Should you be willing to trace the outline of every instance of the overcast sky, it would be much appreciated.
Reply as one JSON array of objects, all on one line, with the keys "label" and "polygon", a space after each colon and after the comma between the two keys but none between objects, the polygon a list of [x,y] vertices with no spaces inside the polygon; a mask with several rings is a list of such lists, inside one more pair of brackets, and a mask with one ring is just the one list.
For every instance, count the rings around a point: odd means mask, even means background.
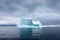
[{"label": "overcast sky", "polygon": [[9,24],[14,23],[15,25],[18,21],[20,17],[29,17],[33,18],[38,19],[44,24],[60,24],[60,0],[0,0],[0,24],[7,24],[5,23]]}]

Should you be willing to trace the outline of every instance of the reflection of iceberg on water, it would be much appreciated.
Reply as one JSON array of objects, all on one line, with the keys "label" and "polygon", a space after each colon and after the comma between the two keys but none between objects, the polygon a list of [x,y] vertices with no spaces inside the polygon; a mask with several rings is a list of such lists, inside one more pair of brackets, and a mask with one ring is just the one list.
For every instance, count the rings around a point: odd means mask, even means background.
[{"label": "reflection of iceberg on water", "polygon": [[18,27],[20,28],[20,37],[23,38],[32,38],[33,28],[37,28],[42,27],[41,23],[39,21],[33,20],[30,18],[21,18],[19,21]]}]

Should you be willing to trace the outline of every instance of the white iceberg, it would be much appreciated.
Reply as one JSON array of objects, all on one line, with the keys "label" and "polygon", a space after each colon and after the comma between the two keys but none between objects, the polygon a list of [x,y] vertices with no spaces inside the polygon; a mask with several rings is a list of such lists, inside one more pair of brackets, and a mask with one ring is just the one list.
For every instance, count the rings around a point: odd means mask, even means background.
[{"label": "white iceberg", "polygon": [[[33,32],[36,31],[37,28],[38,30],[40,26],[40,29],[42,27],[42,23],[41,25],[40,21],[36,20],[33,20],[32,18],[20,18],[18,25],[18,26],[20,29],[20,37],[23,38],[32,38],[33,36]],[[41,32],[41,29],[40,30],[39,32]],[[37,32],[35,32],[35,33],[36,33]]]},{"label": "white iceberg", "polygon": [[36,20],[32,20],[32,18],[20,18],[18,25],[19,28],[35,28],[42,27],[42,23],[41,25],[40,21]]}]

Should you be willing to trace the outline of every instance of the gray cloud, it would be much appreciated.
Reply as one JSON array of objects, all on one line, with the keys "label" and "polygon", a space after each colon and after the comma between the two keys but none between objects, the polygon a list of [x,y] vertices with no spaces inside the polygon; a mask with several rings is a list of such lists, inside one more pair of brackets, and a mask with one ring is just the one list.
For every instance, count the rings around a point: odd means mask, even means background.
[{"label": "gray cloud", "polygon": [[[52,20],[56,20],[57,21],[57,20],[60,20],[60,16],[59,15],[60,15],[60,5],[59,4],[60,4],[60,0],[0,0],[0,20],[4,21],[5,20],[6,21],[6,20],[11,20],[12,19],[11,23],[13,21],[13,18],[17,19],[16,21],[18,20],[19,17],[32,17],[32,18],[36,18],[44,21],[44,20],[51,20],[52,21]],[[11,17],[10,19],[7,18],[6,20],[5,20],[6,15],[7,17]],[[12,18],[12,17],[14,17]],[[3,19],[3,20],[2,20]]]}]

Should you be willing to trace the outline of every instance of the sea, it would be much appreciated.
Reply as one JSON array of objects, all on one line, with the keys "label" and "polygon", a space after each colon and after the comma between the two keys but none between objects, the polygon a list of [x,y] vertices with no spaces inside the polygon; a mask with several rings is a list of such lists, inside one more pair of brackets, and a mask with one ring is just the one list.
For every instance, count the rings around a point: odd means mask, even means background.
[{"label": "sea", "polygon": [[[17,25],[0,25],[0,40],[60,40],[60,25],[43,25],[43,27],[42,28],[33,28],[31,29],[31,28],[24,29],[24,28],[19,28],[19,27],[17,27]],[[29,38],[23,38],[23,36],[25,37],[26,36],[26,37],[29,37]],[[23,29],[23,31],[21,29]],[[27,31],[27,30],[29,30]],[[31,30],[32,30],[32,31]],[[23,35],[23,36],[22,36]],[[25,35],[25,36],[24,35]],[[26,35],[27,35],[27,36]]]}]

